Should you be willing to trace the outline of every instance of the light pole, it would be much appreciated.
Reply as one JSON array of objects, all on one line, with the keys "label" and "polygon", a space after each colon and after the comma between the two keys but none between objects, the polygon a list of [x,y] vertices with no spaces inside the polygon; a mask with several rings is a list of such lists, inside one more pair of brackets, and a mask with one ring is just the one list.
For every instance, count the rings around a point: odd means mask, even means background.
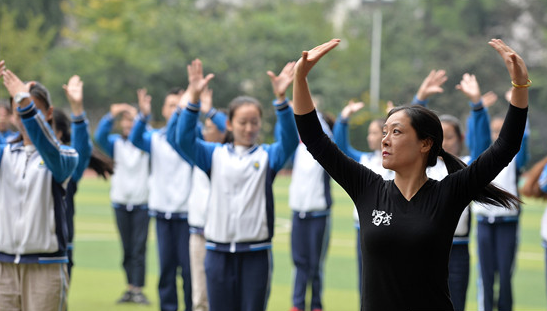
[{"label": "light pole", "polygon": [[391,3],[395,0],[362,0],[362,4],[369,3],[374,4],[373,11],[373,17],[372,34],[371,49],[370,94],[370,106],[372,112],[379,112],[380,79],[381,49],[382,21],[382,14],[381,5],[385,3]]}]

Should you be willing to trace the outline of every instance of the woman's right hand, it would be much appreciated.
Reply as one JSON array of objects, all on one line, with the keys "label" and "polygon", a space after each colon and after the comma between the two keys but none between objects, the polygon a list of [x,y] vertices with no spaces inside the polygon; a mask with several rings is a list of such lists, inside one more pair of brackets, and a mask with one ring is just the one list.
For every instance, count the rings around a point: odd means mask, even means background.
[{"label": "woman's right hand", "polygon": [[310,71],[313,67],[322,57],[339,44],[340,39],[331,39],[331,40],[316,47],[308,51],[302,51],[302,57],[300,58],[295,66],[295,79],[305,79]]}]

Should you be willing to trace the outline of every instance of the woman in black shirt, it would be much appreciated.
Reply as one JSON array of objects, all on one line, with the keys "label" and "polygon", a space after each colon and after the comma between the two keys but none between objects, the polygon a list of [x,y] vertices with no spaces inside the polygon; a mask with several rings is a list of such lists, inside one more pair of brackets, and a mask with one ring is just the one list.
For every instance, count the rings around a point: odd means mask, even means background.
[{"label": "woman in black shirt", "polygon": [[[309,51],[304,51],[296,66],[293,90],[294,112],[301,138],[312,155],[345,190],[353,200],[358,210],[361,230],[361,251],[363,258],[362,310],[453,310],[448,288],[448,260],[454,231],[461,213],[471,200],[493,203],[511,208],[518,202],[517,198],[491,185],[491,181],[511,160],[519,149],[526,120],[528,101],[527,88],[530,84],[526,67],[522,59],[500,39],[492,39],[489,43],[503,58],[511,76],[513,87],[512,104],[509,108],[500,138],[474,162],[468,167],[441,148],[443,136],[441,124],[437,116],[429,110],[418,105],[398,107],[391,111],[383,128],[382,153],[382,166],[396,172],[394,180],[384,181],[382,177],[346,156],[323,134],[315,113],[306,78],[308,73],[321,57],[338,45],[340,40],[334,39]],[[426,168],[435,165],[438,156],[442,157],[450,174],[441,181],[427,179]]]}]

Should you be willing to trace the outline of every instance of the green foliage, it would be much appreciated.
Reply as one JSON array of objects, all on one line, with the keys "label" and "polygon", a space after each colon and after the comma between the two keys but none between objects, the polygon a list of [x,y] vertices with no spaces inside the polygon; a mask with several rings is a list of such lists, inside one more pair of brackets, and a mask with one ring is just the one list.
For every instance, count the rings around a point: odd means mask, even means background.
[{"label": "green foliage", "polygon": [[6,5],[1,5],[0,8],[0,32],[1,36],[0,45],[0,57],[6,61],[6,66],[24,80],[40,80],[43,72],[43,63],[54,36],[54,30],[52,29],[45,31],[41,30],[44,23],[44,16],[40,15],[34,16],[30,13],[25,14],[27,22],[27,26],[23,29],[17,26],[17,16],[19,15],[17,10],[9,10]]},{"label": "green foliage", "polygon": [[[8,61],[8,65],[22,73],[23,79],[41,79],[51,90],[54,101],[65,100],[61,87],[72,74],[79,74],[85,82],[85,100],[87,109],[96,111],[93,115],[105,113],[109,104],[116,102],[136,102],[136,88],[146,87],[153,98],[153,111],[157,121],[162,122],[160,110],[165,93],[173,86],[186,87],[186,66],[193,58],[201,58],[205,72],[216,74],[211,82],[215,107],[225,107],[236,96],[245,94],[256,97],[263,103],[265,141],[270,141],[275,117],[269,104],[273,97],[266,70],[279,72],[288,61],[298,60],[302,50],[307,50],[333,37],[340,37],[343,43],[321,60],[309,76],[310,88],[323,111],[336,116],[351,97],[368,103],[373,5],[364,2],[356,8],[348,10],[342,28],[334,29],[332,19],[340,2],[328,0],[290,1],[258,1],[86,0],[34,0],[30,10],[20,11],[24,1],[9,0],[0,13],[2,26],[0,52]],[[454,88],[465,72],[476,74],[483,92],[495,91],[503,104],[503,94],[509,87],[508,75],[501,59],[486,43],[491,37],[500,37],[509,42],[527,60],[533,84],[530,94],[531,102],[541,111],[531,117],[539,118],[547,112],[547,90],[538,86],[547,83],[543,77],[547,64],[538,57],[547,40],[547,23],[544,18],[545,2],[526,0],[520,2],[505,0],[448,1],[400,0],[382,6],[383,18],[380,92],[381,104],[391,99],[397,105],[409,102],[425,76],[433,69],[446,69],[448,77],[443,93],[432,97],[429,104],[432,109],[464,118],[468,112],[467,99]],[[355,117],[352,139],[356,148],[366,150],[366,131],[360,126],[381,115],[363,112]],[[29,24],[19,31],[19,12],[43,12],[44,20],[38,15],[28,18]],[[55,44],[51,49],[52,35],[42,30],[65,21]],[[533,129],[535,138],[547,137],[547,130]],[[544,144],[532,143],[537,154],[545,153]],[[490,109],[493,114],[502,111],[505,105],[499,104]],[[61,7],[63,16],[57,18],[55,13],[54,7]],[[515,28],[529,25],[529,35]]]}]

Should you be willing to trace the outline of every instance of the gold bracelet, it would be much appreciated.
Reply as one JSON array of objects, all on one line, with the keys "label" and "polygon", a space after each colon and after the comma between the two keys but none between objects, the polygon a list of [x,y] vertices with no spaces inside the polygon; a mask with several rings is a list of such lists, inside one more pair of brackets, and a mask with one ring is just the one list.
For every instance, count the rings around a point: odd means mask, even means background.
[{"label": "gold bracelet", "polygon": [[527,79],[527,84],[519,85],[515,83],[513,82],[515,81],[511,81],[512,86],[516,88],[527,88],[531,86],[532,82],[530,79]]}]

